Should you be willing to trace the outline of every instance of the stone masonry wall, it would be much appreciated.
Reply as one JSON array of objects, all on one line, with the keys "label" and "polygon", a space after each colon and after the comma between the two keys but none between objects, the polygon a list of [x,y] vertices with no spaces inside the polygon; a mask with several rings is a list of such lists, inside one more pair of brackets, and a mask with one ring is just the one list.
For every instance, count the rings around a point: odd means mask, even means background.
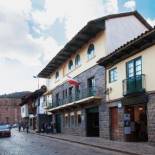
[{"label": "stone masonry wall", "polygon": [[[118,108],[118,104],[122,102],[120,101],[115,101],[111,103],[108,103],[109,111],[109,124],[111,127],[111,117],[112,117],[110,112],[110,108],[117,108],[118,114],[118,123],[117,121],[118,125],[118,131],[116,135],[114,135],[113,139],[119,141],[124,141],[125,137],[124,136],[124,129],[123,125],[124,125],[123,119],[124,111],[124,106],[123,106],[120,108]],[[110,139],[112,139],[111,133],[110,134]],[[110,131],[111,132],[111,128]]]},{"label": "stone masonry wall", "polygon": [[149,101],[147,105],[148,105],[147,108],[147,115],[148,129],[148,141],[153,142],[155,142],[155,94],[150,94],[149,97]]},{"label": "stone masonry wall", "polygon": [[17,123],[20,119],[21,121],[21,115],[19,103],[20,105],[21,101],[20,99],[4,98],[0,98],[0,123],[7,123],[12,124]]},{"label": "stone masonry wall", "polygon": [[[107,138],[109,138],[109,113],[107,105],[105,103],[105,71],[103,67],[97,65],[93,67],[80,74],[76,77],[75,78],[79,83],[80,81],[80,89],[84,89],[83,90],[87,89],[88,82],[87,81],[89,78],[94,77],[97,90],[97,96],[101,96],[102,97],[101,103],[94,104],[94,106],[96,105],[100,105],[99,108],[99,117],[100,133],[100,137]],[[88,106],[86,107],[79,107],[82,112],[84,119],[82,122],[82,123],[81,127],[68,128],[64,128],[63,123],[62,121],[62,128],[61,128],[63,133],[77,135],[85,136],[86,134],[86,122],[85,117],[86,119],[86,114],[85,109],[89,107]],[[59,93],[59,98],[62,99],[63,97],[63,90],[67,89],[68,90],[70,86],[68,83],[64,83],[64,84],[60,86],[53,90],[53,100],[55,103],[56,99],[56,94]],[[62,113],[62,119],[64,114],[65,113]],[[68,111],[65,112],[71,112],[72,110]],[[76,90],[73,90],[73,94],[75,91]],[[63,122],[63,119],[62,120]]]}]

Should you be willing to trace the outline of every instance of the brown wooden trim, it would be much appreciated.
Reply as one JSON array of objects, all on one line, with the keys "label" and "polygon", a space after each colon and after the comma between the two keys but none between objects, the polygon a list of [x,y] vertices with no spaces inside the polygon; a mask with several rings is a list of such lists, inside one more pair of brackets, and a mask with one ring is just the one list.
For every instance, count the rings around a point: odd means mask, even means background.
[{"label": "brown wooden trim", "polygon": [[134,94],[131,96],[123,97],[122,100],[121,99],[123,105],[131,105],[142,104],[146,104],[148,101],[148,94],[146,93],[136,93],[138,94]]}]

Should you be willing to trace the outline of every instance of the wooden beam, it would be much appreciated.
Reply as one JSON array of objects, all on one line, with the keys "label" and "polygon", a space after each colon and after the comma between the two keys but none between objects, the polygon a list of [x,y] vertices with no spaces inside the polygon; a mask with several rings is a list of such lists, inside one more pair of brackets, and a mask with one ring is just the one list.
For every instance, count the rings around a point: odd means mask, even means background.
[{"label": "wooden beam", "polygon": [[83,33],[81,35],[80,33],[77,37],[77,39],[84,41],[90,40],[88,39],[92,36],[91,35]]},{"label": "wooden beam", "polygon": [[76,41],[71,42],[71,46],[75,46],[78,47],[84,44],[85,42],[81,40],[82,41],[78,40],[74,40]]},{"label": "wooden beam", "polygon": [[71,45],[67,45],[67,48],[66,46],[64,50],[69,51],[70,52],[75,51],[79,48],[77,46]]}]

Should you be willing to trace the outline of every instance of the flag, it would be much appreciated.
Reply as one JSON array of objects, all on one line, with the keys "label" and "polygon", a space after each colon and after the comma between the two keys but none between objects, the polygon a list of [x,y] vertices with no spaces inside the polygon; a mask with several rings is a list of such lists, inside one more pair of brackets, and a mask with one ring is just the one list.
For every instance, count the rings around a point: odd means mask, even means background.
[{"label": "flag", "polygon": [[75,86],[79,86],[80,84],[78,81],[74,79],[69,76],[67,76],[67,82],[71,85]]}]

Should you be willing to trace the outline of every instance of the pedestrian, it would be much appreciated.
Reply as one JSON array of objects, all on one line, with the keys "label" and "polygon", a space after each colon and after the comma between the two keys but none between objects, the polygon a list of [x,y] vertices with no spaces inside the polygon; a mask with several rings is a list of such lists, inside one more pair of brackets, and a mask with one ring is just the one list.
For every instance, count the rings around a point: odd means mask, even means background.
[{"label": "pedestrian", "polygon": [[26,129],[27,135],[29,132],[29,126],[27,122],[26,124]]},{"label": "pedestrian", "polygon": [[25,128],[25,123],[23,122],[22,121],[21,126],[24,132]]},{"label": "pedestrian", "polygon": [[19,133],[21,130],[21,123],[19,121],[18,126]]},{"label": "pedestrian", "polygon": [[51,123],[51,133],[53,133],[54,125],[53,120]]}]

